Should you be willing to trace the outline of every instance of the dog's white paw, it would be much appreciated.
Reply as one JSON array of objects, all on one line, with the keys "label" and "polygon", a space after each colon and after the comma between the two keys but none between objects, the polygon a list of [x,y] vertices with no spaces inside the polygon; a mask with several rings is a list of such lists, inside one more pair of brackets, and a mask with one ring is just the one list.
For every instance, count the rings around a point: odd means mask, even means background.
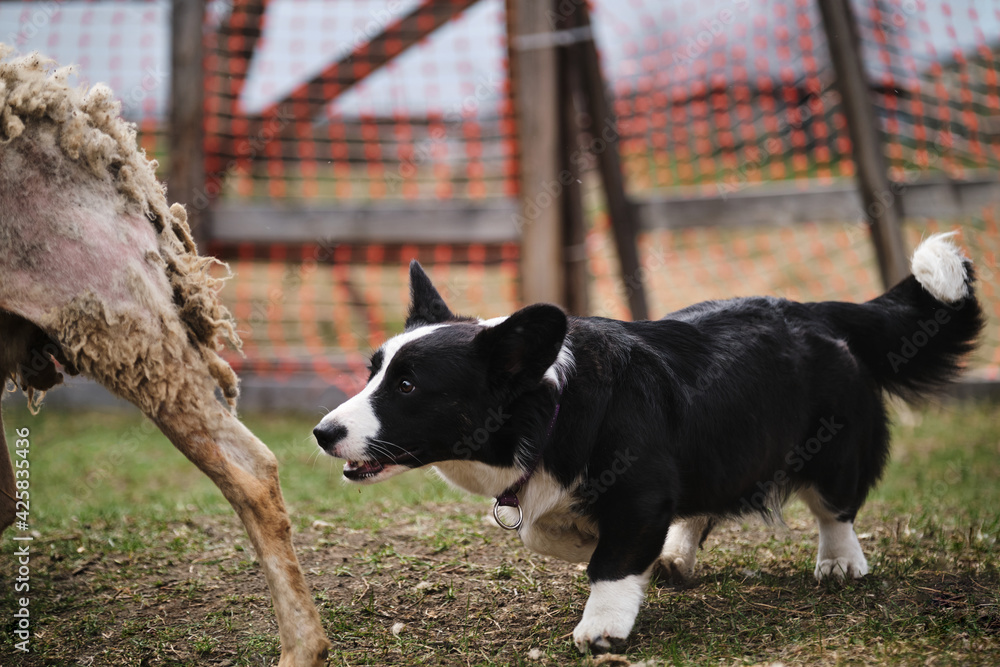
[{"label": "dog's white paw", "polygon": [[581,653],[593,652],[600,653],[608,651],[611,647],[613,642],[625,640],[631,631],[642,601],[649,576],[648,572],[642,575],[632,575],[618,580],[592,582],[591,593],[586,605],[582,619],[573,632],[574,643]]},{"label": "dog's white paw", "polygon": [[854,529],[853,521],[841,519],[829,506],[815,489],[810,488],[799,492],[817,519],[819,527],[819,545],[817,563],[814,572],[815,578],[819,581],[834,579],[840,580],[861,578],[868,573],[868,565],[863,551]]},{"label": "dog's white paw", "polygon": [[632,623],[628,623],[628,628],[623,628],[621,623],[615,621],[619,619],[589,618],[585,615],[584,619],[575,627],[573,634],[574,643],[580,652],[584,654],[591,652],[596,654],[611,651],[612,642],[624,641],[630,632]]},{"label": "dog's white paw", "polygon": [[817,580],[822,581],[829,579],[858,579],[868,574],[868,564],[862,553],[852,555],[818,560],[814,573]]}]

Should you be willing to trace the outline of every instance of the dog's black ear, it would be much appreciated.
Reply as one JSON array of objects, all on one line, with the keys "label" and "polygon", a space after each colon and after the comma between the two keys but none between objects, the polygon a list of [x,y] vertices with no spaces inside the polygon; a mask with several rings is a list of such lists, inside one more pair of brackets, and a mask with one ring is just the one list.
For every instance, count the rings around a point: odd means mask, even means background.
[{"label": "dog's black ear", "polygon": [[566,314],[557,306],[546,304],[534,304],[516,312],[502,322],[477,334],[474,342],[477,352],[487,359],[492,377],[502,384],[512,383],[516,387],[527,388],[539,382],[548,368],[556,361],[566,335],[568,323]]},{"label": "dog's black ear", "polygon": [[420,265],[415,259],[410,262],[410,280],[411,302],[408,315],[405,324],[406,329],[422,325],[439,323],[454,319],[454,315],[450,310]]}]

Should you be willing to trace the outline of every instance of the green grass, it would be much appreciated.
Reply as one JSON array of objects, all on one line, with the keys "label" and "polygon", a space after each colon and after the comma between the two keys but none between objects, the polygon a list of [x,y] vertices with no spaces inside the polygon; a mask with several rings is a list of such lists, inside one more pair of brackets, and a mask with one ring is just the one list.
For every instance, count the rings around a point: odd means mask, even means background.
[{"label": "green grass", "polygon": [[[216,487],[173,447],[155,427],[136,412],[62,413],[44,408],[37,417],[18,410],[4,415],[4,424],[11,437],[13,428],[30,428],[30,462],[34,478],[31,487],[31,522],[50,530],[65,530],[81,523],[138,519],[145,520],[186,521],[202,516],[230,512],[230,507]],[[346,520],[351,527],[374,528],[378,512],[398,504],[408,505],[427,500],[455,499],[459,496],[440,483],[427,483],[424,472],[396,478],[376,487],[349,487],[341,483],[340,463],[319,454],[310,432],[321,415],[313,417],[268,415],[244,420],[254,433],[269,446],[279,459],[284,497],[291,509],[307,505],[309,514]]]},{"label": "green grass", "polygon": [[[687,586],[654,585],[624,651],[629,660],[666,664],[981,664],[1000,664],[1000,581],[997,537],[1000,532],[1000,423],[995,406],[949,405],[898,413],[892,463],[856,523],[873,572],[858,583],[817,585],[812,578],[816,536],[807,512],[795,502],[786,511],[787,527],[767,527],[752,519],[717,529],[701,554],[696,580]],[[280,650],[267,592],[248,541],[218,490],[137,414],[62,413],[46,409],[36,418],[15,409],[4,414],[6,432],[30,427],[33,654],[13,653],[12,532],[0,540],[0,665],[102,664],[275,664]],[[585,664],[566,637],[580,617],[587,594],[586,576],[577,566],[531,554],[511,535],[485,523],[488,501],[461,496],[421,470],[361,490],[341,484],[338,463],[317,455],[309,433],[318,416],[247,415],[248,426],[277,453],[299,552],[334,650],[330,664],[540,665]]]}]

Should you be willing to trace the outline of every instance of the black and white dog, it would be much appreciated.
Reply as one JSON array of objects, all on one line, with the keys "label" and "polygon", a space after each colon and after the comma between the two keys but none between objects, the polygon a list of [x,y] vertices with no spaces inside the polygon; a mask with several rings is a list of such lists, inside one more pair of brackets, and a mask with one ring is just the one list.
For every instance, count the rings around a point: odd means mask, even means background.
[{"label": "black and white dog", "polygon": [[324,452],[347,461],[342,472],[348,481],[371,484],[412,468],[433,465],[445,479],[470,492],[497,498],[497,506],[508,506],[497,522],[515,524],[525,545],[538,552],[573,561],[589,561],[590,596],[573,635],[578,649],[599,651],[630,634],[655,563],[683,576],[692,573],[697,548],[715,520],[752,511],[772,515],[793,492],[803,498],[819,523],[819,548],[815,577],[862,577],[869,568],[853,528],[854,517],[881,473],[889,453],[885,393],[917,398],[954,378],[984,323],[973,289],[972,265],[944,234],[924,240],[912,258],[912,275],[878,298],[863,304],[836,302],[802,303],[767,297],[703,302],[654,321],[625,322],[593,317],[568,317],[555,305],[531,305],[508,316],[485,321],[453,315],[416,261],[410,267],[412,301],[404,332],[387,341],[372,357],[367,387],[324,417],[313,432]]}]

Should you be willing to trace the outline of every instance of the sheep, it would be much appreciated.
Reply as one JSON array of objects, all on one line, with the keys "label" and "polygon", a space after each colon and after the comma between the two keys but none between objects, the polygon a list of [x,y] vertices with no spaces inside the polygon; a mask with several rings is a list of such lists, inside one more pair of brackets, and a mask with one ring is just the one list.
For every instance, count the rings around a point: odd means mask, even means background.
[{"label": "sheep", "polygon": [[[235,416],[239,380],[216,351],[222,339],[240,347],[233,319],[218,297],[219,280],[209,273],[214,260],[198,256],[182,205],[168,206],[164,189],[155,176],[155,166],[136,145],[135,127],[120,117],[120,108],[108,87],[74,88],[66,84],[71,68],[57,68],[36,54],[12,59],[10,48],[0,44],[0,379],[17,382],[35,409],[46,391],[63,381],[56,360],[68,374],[83,373],[139,407],[181,452],[213,480],[241,518],[255,548],[272,595],[282,646],[281,667],[323,665],[330,647],[291,543],[291,528],[280,491],[276,457]],[[0,419],[0,533],[14,521],[14,477]],[[227,407],[216,396],[217,387],[228,402]]]}]

